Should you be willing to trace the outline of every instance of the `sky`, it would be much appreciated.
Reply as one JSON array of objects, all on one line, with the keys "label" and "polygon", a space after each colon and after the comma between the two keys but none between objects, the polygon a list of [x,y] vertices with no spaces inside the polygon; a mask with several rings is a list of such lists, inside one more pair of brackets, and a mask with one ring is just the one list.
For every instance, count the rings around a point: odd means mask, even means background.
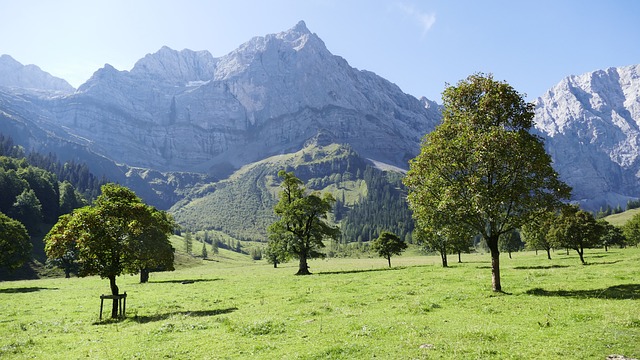
[{"label": "sky", "polygon": [[504,0],[463,1],[447,0],[109,0],[0,0],[0,54],[7,54],[23,64],[33,64],[77,87],[89,79],[94,72],[108,63],[120,70],[130,70],[137,60],[166,46],[175,49],[207,50],[215,57],[222,57],[253,37],[286,31],[303,19],[311,32],[318,35],[333,54],[343,57],[353,67],[374,72],[399,86],[406,93],[441,103],[441,94],[447,85],[452,85],[474,73],[491,73],[496,80],[506,81],[529,100],[533,100],[566,77],[606,68],[640,64],[640,0],[540,0],[536,1]]}]

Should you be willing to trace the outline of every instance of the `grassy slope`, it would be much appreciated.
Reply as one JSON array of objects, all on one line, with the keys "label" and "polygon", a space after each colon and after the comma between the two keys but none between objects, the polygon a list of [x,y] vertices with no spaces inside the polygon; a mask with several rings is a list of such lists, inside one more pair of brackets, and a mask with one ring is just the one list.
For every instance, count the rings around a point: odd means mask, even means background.
[{"label": "grassy slope", "polygon": [[[611,353],[640,358],[640,249],[611,250],[588,250],[585,256],[590,265],[582,266],[575,254],[554,253],[551,262],[543,254],[515,253],[513,259],[502,256],[503,286],[510,294],[495,294],[490,291],[490,258],[486,255],[465,255],[462,263],[443,270],[438,264],[438,257],[405,256],[392,258],[393,269],[387,269],[385,260],[380,258],[315,260],[311,262],[313,276],[295,277],[296,263],[292,262],[275,269],[263,262],[254,262],[233,254],[186,268],[173,272],[152,274],[150,284],[138,284],[135,276],[118,277],[119,286],[129,294],[126,320],[114,323],[107,321],[98,324],[99,294],[108,292],[108,282],[97,278],[49,279],[0,283],[0,358],[121,358],[304,359],[381,358],[385,359],[432,358],[603,359]],[[184,280],[195,280],[190,284],[180,284]]]},{"label": "grassy slope", "polygon": [[622,212],[623,213],[614,214],[607,216],[604,219],[616,226],[621,226],[623,225],[636,214],[640,213],[640,208],[636,208],[638,209],[633,209]]}]

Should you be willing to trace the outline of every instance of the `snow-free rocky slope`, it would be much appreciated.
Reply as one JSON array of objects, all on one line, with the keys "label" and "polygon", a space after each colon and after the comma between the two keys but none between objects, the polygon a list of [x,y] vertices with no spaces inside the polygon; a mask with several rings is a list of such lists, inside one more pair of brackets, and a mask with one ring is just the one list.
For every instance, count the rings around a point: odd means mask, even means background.
[{"label": "snow-free rocky slope", "polygon": [[554,166],[560,174],[562,179],[573,187],[573,199],[581,202],[587,208],[594,209],[607,204],[614,206],[618,204],[624,207],[628,199],[640,197],[640,65],[635,65],[595,71],[578,76],[567,77],[535,101],[536,108],[535,127],[545,137],[547,149],[554,161]]}]

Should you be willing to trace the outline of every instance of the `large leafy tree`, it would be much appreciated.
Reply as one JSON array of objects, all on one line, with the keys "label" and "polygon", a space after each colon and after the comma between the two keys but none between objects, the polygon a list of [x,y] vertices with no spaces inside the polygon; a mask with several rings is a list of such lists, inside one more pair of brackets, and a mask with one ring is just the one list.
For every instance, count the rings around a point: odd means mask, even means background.
[{"label": "large leafy tree", "polygon": [[0,267],[7,268],[11,270],[17,269],[30,259],[32,246],[28,233],[23,224],[18,221],[11,218],[0,212]]},{"label": "large leafy tree", "polygon": [[[166,214],[144,204],[130,189],[114,184],[107,184],[102,187],[102,194],[98,197],[93,206],[88,206],[74,210],[71,214],[61,217],[59,221],[45,237],[45,250],[49,259],[64,259],[71,254],[77,256],[80,275],[98,275],[109,280],[112,295],[119,295],[119,289],[116,283],[116,277],[122,274],[135,274],[144,269],[154,269],[160,267],[173,270],[173,249],[167,239],[174,227],[174,221]],[[117,302],[114,298],[111,317],[117,317]]]},{"label": "large leafy tree", "polygon": [[392,233],[387,231],[383,231],[378,238],[373,241],[371,245],[371,250],[377,253],[381,257],[387,258],[389,267],[391,267],[391,257],[394,255],[399,255],[407,248],[407,244],[403,241],[396,235]]},{"label": "large leafy tree", "polygon": [[327,215],[332,209],[335,201],[329,192],[323,195],[316,193],[306,194],[301,180],[292,173],[281,170],[277,175],[283,179],[279,201],[273,209],[280,219],[269,226],[268,230],[270,242],[282,242],[288,254],[299,258],[299,269],[296,275],[310,275],[307,259],[325,256],[319,250],[325,246],[323,240],[328,239],[337,240],[340,233],[339,228],[326,223]]},{"label": "large leafy tree", "polygon": [[584,254],[584,249],[598,246],[605,229],[599,224],[591,213],[581,210],[575,205],[567,205],[562,208],[560,213],[555,219],[549,231],[549,236],[551,243],[554,247],[562,247],[575,250],[579,255],[581,263],[585,265]]},{"label": "large leafy tree", "polygon": [[542,139],[530,132],[534,113],[532,104],[525,103],[522,96],[505,82],[495,81],[491,75],[475,74],[461,81],[455,86],[448,86],[443,93],[443,122],[424,138],[420,154],[410,162],[410,169],[403,181],[409,190],[408,201],[418,223],[435,224],[435,228],[465,224],[483,237],[490,249],[492,262],[492,286],[494,291],[501,291],[498,241],[501,235],[508,233],[528,222],[542,209],[552,209],[558,206],[560,200],[569,196],[570,188],[559,180],[551,165],[551,158],[545,151]]}]

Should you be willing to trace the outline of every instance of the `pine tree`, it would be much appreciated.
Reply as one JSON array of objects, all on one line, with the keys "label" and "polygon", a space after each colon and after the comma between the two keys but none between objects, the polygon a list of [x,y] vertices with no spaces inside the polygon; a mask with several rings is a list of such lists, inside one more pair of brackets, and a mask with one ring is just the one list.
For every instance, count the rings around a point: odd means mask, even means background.
[{"label": "pine tree", "polygon": [[206,242],[203,241],[202,244],[202,254],[201,252],[203,259],[207,259],[208,257],[208,255],[206,247]]}]

